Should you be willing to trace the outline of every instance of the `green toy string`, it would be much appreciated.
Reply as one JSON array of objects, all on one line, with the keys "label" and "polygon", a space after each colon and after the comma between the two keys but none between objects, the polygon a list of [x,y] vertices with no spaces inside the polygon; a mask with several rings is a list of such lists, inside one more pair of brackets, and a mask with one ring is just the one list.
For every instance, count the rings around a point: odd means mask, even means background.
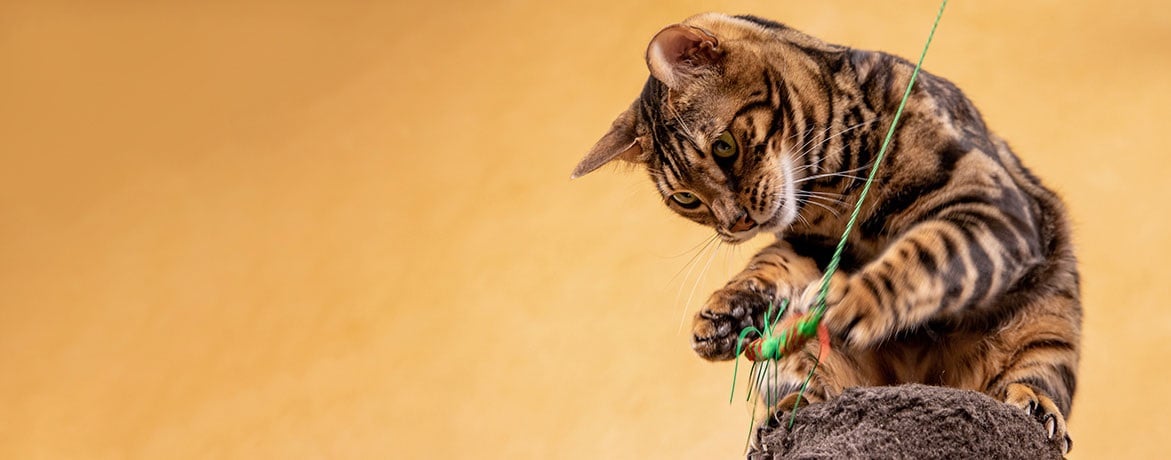
[{"label": "green toy string", "polygon": [[812,337],[823,316],[831,278],[838,268],[839,264],[850,234],[862,209],[862,205],[868,194],[879,166],[885,157],[886,153],[922,65],[948,1],[943,0],[922,51],[875,161],[870,170],[869,175],[860,194],[857,202],[834,253],[826,268],[818,294],[814,301],[815,306],[808,317],[804,320],[798,323],[797,329],[804,338]]},{"label": "green toy string", "polygon": [[[885,157],[894,134],[928,51],[947,4],[948,0],[942,1],[929,34],[876,158],[839,242],[825,270],[818,293],[810,312],[797,322],[792,332],[803,341],[813,337],[816,333],[826,310],[826,303],[831,279],[838,269],[843,252],[874,180],[879,166]],[[742,330],[738,343],[736,356],[739,357],[741,344],[748,333],[755,332],[759,335],[774,336],[768,312],[766,311],[765,332],[751,326]],[[818,355],[813,367],[802,386],[794,407],[790,425],[795,421],[796,409],[820,362],[821,356]],[[788,348],[789,331],[783,330],[777,334],[784,347]],[[771,353],[767,355],[770,359],[778,359],[782,356],[775,356]],[[733,383],[733,394],[737,371],[734,368]],[[756,362],[752,367],[756,370]],[[777,319],[771,319],[774,324]],[[763,384],[758,380],[757,385]]]}]

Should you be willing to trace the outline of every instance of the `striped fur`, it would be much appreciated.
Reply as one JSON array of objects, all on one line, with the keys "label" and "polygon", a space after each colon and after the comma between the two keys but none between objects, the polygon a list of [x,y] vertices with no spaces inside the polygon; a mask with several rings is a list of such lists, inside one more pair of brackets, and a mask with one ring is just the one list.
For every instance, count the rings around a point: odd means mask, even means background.
[{"label": "striped fur", "polygon": [[[971,102],[949,81],[923,71],[914,89],[890,150],[853,233],[838,276],[834,279],[825,323],[835,336],[835,352],[817,373],[811,389],[813,400],[828,398],[851,386],[919,382],[981,391],[1029,411],[1050,430],[1055,443],[1069,449],[1065,425],[1075,391],[1081,319],[1077,268],[1063,205],[987,127]],[[913,69],[913,64],[891,55],[828,44],[780,24],[758,18],[704,14],[663,30],[651,43],[647,60],[652,72],[639,98],[576,170],[575,177],[616,158],[643,164],[670,207],[685,217],[715,229],[726,242],[739,243],[761,233],[774,233],[779,240],[756,255],[745,269],[711,297],[694,321],[694,348],[704,359],[732,360],[738,332],[749,324],[759,326],[768,304],[781,298],[801,299],[796,309],[805,308],[843,228]],[[712,145],[726,130],[735,138],[739,153],[733,162],[716,158]],[[780,363],[793,382],[805,375],[810,362],[798,356]],[[670,198],[682,190],[703,201],[691,210]]]}]

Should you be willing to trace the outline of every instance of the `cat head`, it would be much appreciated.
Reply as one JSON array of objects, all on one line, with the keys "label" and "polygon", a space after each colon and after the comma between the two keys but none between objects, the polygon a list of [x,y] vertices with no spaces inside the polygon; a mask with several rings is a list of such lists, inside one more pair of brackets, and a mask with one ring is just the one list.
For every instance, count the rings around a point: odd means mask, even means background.
[{"label": "cat head", "polygon": [[[639,99],[616,119],[609,130],[588,153],[573,172],[573,177],[584,175],[612,161],[621,160],[645,166],[668,207],[688,219],[713,228],[728,243],[740,243],[762,232],[780,233],[797,218],[798,203],[795,196],[796,173],[801,169],[791,153],[796,149],[784,123],[787,95],[776,81],[785,62],[784,51],[778,44],[778,34],[793,30],[753,17],[736,17],[708,13],[665,28],[652,38],[645,55],[650,74]],[[803,78],[801,69],[784,69],[785,78]],[[801,40],[811,38],[800,33]]]}]

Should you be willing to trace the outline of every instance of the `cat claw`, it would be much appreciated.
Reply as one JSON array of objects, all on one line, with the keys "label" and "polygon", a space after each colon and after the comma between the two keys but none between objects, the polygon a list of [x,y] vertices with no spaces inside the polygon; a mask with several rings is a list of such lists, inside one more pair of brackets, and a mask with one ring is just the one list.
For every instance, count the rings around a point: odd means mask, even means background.
[{"label": "cat claw", "polygon": [[1047,438],[1051,440],[1054,438],[1056,431],[1056,418],[1051,414],[1047,414],[1044,419],[1043,423],[1044,427],[1047,432]]},{"label": "cat claw", "polygon": [[1056,404],[1046,395],[1034,391],[1032,387],[1018,383],[1009,384],[1006,394],[1005,402],[1017,407],[1041,424],[1042,428],[1047,439],[1058,447],[1063,455],[1067,454],[1072,446],[1072,442],[1064,418]]}]

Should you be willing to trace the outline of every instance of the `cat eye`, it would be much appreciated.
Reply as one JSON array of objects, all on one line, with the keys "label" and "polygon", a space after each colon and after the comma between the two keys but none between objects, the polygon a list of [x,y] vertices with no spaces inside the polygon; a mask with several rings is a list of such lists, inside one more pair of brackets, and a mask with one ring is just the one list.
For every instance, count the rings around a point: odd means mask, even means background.
[{"label": "cat eye", "polygon": [[693,209],[698,207],[701,203],[698,197],[691,193],[687,192],[678,192],[671,195],[670,198],[680,206],[686,209]]},{"label": "cat eye", "polygon": [[721,159],[727,159],[734,158],[737,154],[737,147],[735,139],[730,132],[726,131],[712,143],[711,151],[714,156]]}]

